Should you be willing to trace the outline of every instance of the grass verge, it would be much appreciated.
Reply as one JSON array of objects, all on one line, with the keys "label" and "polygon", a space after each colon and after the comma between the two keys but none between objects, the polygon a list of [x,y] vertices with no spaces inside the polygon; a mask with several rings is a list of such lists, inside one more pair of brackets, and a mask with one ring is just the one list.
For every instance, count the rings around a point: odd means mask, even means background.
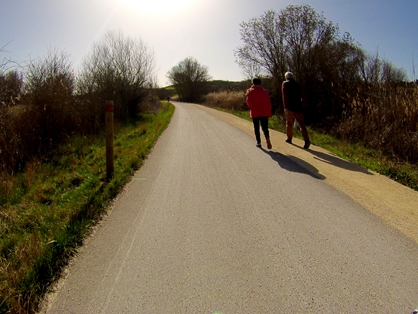
[{"label": "grass verge", "polygon": [[[418,165],[414,165],[398,161],[397,159],[382,155],[374,150],[365,147],[360,143],[352,143],[338,139],[314,129],[308,127],[308,130],[311,142],[318,146],[323,148],[344,159],[386,176],[397,182],[417,191],[418,191]],[[275,116],[269,119],[269,128],[285,133],[286,132],[285,121]],[[251,121],[247,111],[242,112],[222,109],[218,109],[235,115],[245,119]],[[301,132],[294,130],[294,136],[302,140]]]},{"label": "grass verge", "polygon": [[65,145],[60,148],[59,157],[46,164],[35,162],[29,164],[26,171],[13,179],[13,188],[5,195],[0,196],[0,313],[34,313],[51,283],[60,277],[60,272],[81,244],[91,228],[107,210],[110,202],[118,193],[143,162],[155,143],[170,121],[174,111],[174,105],[163,102],[162,110],[157,113],[142,114],[139,120],[129,125],[120,127],[115,134],[114,144],[115,170],[113,178],[108,182],[106,180],[105,137],[87,138],[83,137],[73,138]]}]

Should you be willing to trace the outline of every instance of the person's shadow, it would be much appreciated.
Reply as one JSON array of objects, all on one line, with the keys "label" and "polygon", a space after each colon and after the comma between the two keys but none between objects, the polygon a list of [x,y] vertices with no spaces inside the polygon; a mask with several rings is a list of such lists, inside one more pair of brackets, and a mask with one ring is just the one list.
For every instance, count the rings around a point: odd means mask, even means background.
[{"label": "person's shadow", "polygon": [[[341,158],[321,152],[314,150],[309,149],[307,150],[303,149],[315,156],[314,157],[314,158],[321,161],[325,163],[327,163],[336,167],[342,168],[347,170],[360,172],[366,174],[373,175],[373,173],[368,170],[368,169],[361,166],[345,160]],[[302,149],[304,148],[300,147],[298,148]]]},{"label": "person's shadow", "polygon": [[277,162],[280,167],[286,170],[291,172],[295,172],[309,175],[317,179],[324,180],[326,177],[319,173],[319,172],[315,167],[299,158],[292,156],[286,156],[278,152],[273,151],[269,151],[262,148],[261,150],[270,156],[273,160]]}]

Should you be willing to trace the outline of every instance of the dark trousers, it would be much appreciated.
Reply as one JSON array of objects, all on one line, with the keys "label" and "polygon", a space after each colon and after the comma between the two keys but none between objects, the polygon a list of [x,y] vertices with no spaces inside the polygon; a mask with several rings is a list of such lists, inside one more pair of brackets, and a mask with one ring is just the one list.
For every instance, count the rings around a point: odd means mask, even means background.
[{"label": "dark trousers", "polygon": [[268,118],[269,117],[256,117],[258,118],[253,118],[254,131],[257,143],[261,143],[260,132],[260,123],[263,132],[266,139],[269,139],[268,119]]}]

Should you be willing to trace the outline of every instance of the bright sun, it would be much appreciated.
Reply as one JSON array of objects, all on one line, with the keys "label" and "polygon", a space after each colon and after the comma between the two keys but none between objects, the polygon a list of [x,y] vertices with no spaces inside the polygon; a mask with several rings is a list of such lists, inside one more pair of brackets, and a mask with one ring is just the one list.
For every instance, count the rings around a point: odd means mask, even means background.
[{"label": "bright sun", "polygon": [[184,9],[189,5],[196,0],[120,0],[121,3],[129,9],[134,9],[145,14],[165,14],[176,13]]}]

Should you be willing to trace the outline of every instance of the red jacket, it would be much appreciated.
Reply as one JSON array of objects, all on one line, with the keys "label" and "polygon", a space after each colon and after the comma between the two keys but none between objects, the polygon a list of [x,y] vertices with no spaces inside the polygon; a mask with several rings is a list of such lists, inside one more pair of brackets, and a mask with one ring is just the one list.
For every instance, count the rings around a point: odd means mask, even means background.
[{"label": "red jacket", "polygon": [[267,117],[271,119],[272,115],[271,111],[272,107],[269,94],[261,85],[253,85],[248,91],[246,100],[247,104],[250,109],[250,118]]}]

